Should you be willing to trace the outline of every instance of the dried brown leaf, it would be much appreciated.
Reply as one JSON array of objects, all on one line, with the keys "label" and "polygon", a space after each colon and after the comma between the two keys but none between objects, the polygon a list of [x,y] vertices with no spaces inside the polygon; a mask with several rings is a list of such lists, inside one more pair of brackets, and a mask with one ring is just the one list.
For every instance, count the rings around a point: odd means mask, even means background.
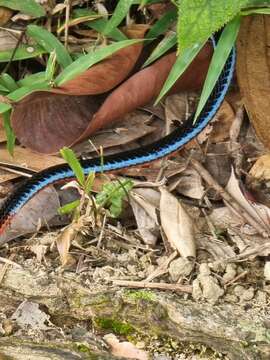
[{"label": "dried brown leaf", "polygon": [[238,54],[237,67],[237,77],[244,103],[253,125],[259,138],[267,148],[270,148],[270,115],[269,111],[270,95],[270,79],[269,75],[270,71],[270,17],[266,15],[253,15],[244,18],[241,27],[240,34],[237,45]]},{"label": "dried brown leaf", "polygon": [[175,197],[164,188],[160,188],[161,193],[160,206],[160,212],[161,224],[164,231],[169,242],[173,249],[177,249],[181,256],[186,257],[196,257],[196,250],[194,234],[194,222],[180,203]]},{"label": "dried brown leaf", "polygon": [[260,180],[264,180],[269,181],[270,179],[270,154],[267,154],[260,157],[259,157],[251,169],[249,173],[253,178]]}]

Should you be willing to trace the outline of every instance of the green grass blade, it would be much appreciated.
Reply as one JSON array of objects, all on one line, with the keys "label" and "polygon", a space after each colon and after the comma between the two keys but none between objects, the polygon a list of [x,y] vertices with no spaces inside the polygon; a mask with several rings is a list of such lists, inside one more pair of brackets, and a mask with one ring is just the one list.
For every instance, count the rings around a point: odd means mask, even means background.
[{"label": "green grass blade", "polygon": [[166,31],[170,26],[170,25],[176,21],[177,17],[177,11],[175,10],[171,10],[167,12],[153,25],[149,31],[146,36],[147,39],[153,39],[166,32]]},{"label": "green grass blade", "polygon": [[0,114],[2,114],[12,109],[12,106],[9,104],[2,102],[0,102]]},{"label": "green grass blade", "polygon": [[13,156],[15,142],[15,138],[16,139],[11,126],[10,120],[11,110],[8,111],[3,113],[2,115],[4,122],[4,127],[7,139],[7,149],[9,153]]},{"label": "green grass blade", "polygon": [[1,84],[2,84],[11,92],[16,90],[17,88],[18,90],[18,86],[15,81],[9,74],[5,73],[4,73],[0,75]]},{"label": "green grass blade", "polygon": [[27,28],[27,34],[31,37],[40,45],[50,53],[54,51],[55,51],[57,60],[60,65],[64,68],[65,68],[72,63],[72,59],[68,52],[62,43],[51,33],[44,28],[36,25],[28,25]]},{"label": "green grass blade", "polygon": [[17,83],[19,86],[20,87],[28,87],[34,84],[40,83],[44,83],[45,82],[45,78],[46,74],[45,72],[40,72],[29,75],[25,76],[26,77],[22,79],[17,82]]},{"label": "green grass blade", "polygon": [[241,11],[240,15],[241,14],[243,16],[247,16],[253,14],[262,14],[269,15],[270,13],[270,9],[269,7],[267,8],[262,8],[246,10]]},{"label": "green grass blade", "polygon": [[126,40],[109,45],[105,47],[100,48],[84,56],[79,57],[79,58],[66,68],[56,77],[55,82],[56,86],[60,86],[65,83],[65,82],[74,78],[91,67],[93,65],[97,63],[121,49],[128,46],[144,41],[143,39],[134,39],[132,40]]},{"label": "green grass blade", "polygon": [[21,87],[14,91],[10,93],[7,97],[10,100],[16,102],[20,100],[33,92],[38,91],[42,91],[49,90],[51,87],[49,83],[48,82],[44,82],[42,83],[38,83],[30,85],[26,87]]},{"label": "green grass blade", "polygon": [[14,55],[13,57],[13,55],[14,49],[7,50],[3,51],[0,51],[0,63],[3,62],[9,62],[12,57],[12,61],[15,61],[27,59],[31,58],[36,57],[45,53],[47,53],[46,52],[43,47],[37,46],[21,45],[16,51]]},{"label": "green grass blade", "polygon": [[177,57],[176,61],[171,70],[156,101],[155,102],[155,106],[162,98],[171,88],[179,78],[184,72],[196,56],[201,49],[205,43],[206,42],[202,43],[193,45],[191,48],[186,49]]},{"label": "green grass blade", "polygon": [[221,35],[213,54],[207,75],[200,98],[195,115],[194,122],[195,122],[207,101],[223,69],[227,59],[233,47],[239,31],[241,21],[239,15],[226,25]]},{"label": "green grass blade", "polygon": [[69,203],[59,208],[58,207],[58,211],[59,215],[63,215],[68,214],[74,211],[80,204],[80,200],[76,200],[74,201]]},{"label": "green grass blade", "polygon": [[[88,21],[83,24],[93,29],[102,34],[104,34],[104,31],[108,22],[108,20],[104,19],[97,19],[99,20]],[[125,34],[121,32],[118,28],[114,28],[109,34],[106,35],[113,39],[117,41],[120,41],[128,39],[127,38]],[[75,9],[73,13],[74,17],[76,18],[80,17],[84,17],[88,15],[96,15],[96,13],[88,9]]]},{"label": "green grass blade", "polygon": [[145,67],[147,66],[156,60],[164,54],[170,49],[177,44],[177,38],[176,34],[172,33],[171,33],[163,39],[162,40],[153,51],[149,57],[144,64],[143,67]]},{"label": "green grass blade", "polygon": [[49,58],[47,62],[45,74],[45,81],[49,82],[50,84],[53,80],[56,68],[56,54],[54,50],[52,53],[51,51]]},{"label": "green grass blade", "polygon": [[126,16],[128,13],[130,8],[133,3],[133,0],[119,0],[115,9],[112,16],[106,26],[105,31],[104,29],[104,34],[108,34],[119,25]]},{"label": "green grass blade", "polygon": [[43,7],[34,0],[0,0],[0,6],[2,6],[15,10],[17,10],[25,14],[32,15],[30,16],[37,17],[41,17],[46,15],[45,11]]},{"label": "green grass blade", "polygon": [[65,147],[61,149],[60,152],[62,156],[67,162],[74,173],[79,183],[82,187],[84,187],[85,179],[84,172],[82,167],[80,163],[76,157],[75,153],[70,149],[66,147]]}]

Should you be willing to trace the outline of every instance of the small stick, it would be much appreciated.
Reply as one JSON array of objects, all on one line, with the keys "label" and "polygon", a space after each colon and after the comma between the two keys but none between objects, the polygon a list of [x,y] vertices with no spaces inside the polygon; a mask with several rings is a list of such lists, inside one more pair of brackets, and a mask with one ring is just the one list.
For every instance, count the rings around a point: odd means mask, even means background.
[{"label": "small stick", "polygon": [[225,282],[225,288],[226,288],[230,285],[234,283],[240,279],[244,277],[248,274],[248,271],[245,271],[241,273],[233,279],[227,282]]},{"label": "small stick", "polygon": [[167,290],[183,292],[191,294],[192,292],[192,286],[190,285],[169,284],[167,283],[151,283],[143,281],[134,281],[118,280],[114,280],[113,283],[114,285],[126,287],[135,288],[143,288],[154,289]]},{"label": "small stick", "polygon": [[242,218],[254,228],[260,234],[265,238],[269,236],[269,235],[263,224],[257,222],[253,217],[248,214],[242,206],[240,206],[234,198],[220,186],[207,170],[196,160],[194,159],[190,159],[190,162],[194,168],[201,176],[214,190],[218,192],[225,202],[228,202],[233,209],[242,216]]}]

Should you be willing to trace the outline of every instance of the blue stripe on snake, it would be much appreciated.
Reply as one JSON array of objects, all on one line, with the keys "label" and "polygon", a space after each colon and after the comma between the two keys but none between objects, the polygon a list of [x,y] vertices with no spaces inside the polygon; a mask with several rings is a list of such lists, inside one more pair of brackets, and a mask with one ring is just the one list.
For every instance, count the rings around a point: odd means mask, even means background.
[{"label": "blue stripe on snake", "polygon": [[[96,158],[87,160],[82,160],[81,163],[85,174],[92,172],[98,173],[118,170],[132,166],[136,166],[151,162],[171,154],[179,149],[199,134],[207,125],[214,116],[219,108],[227,92],[233,76],[236,56],[234,47],[228,58],[220,76],[207,102],[197,120],[195,124],[193,122],[194,116],[192,116],[186,121],[184,125],[178,128],[168,135],[158,141],[140,148],[104,157],[102,165],[100,158]],[[47,186],[62,181],[74,178],[74,174],[67,164],[62,164],[47,169],[34,175],[21,184],[4,202],[0,210],[0,234],[3,233],[14,215],[38,192]],[[215,42],[212,38],[213,45],[215,48]]]}]

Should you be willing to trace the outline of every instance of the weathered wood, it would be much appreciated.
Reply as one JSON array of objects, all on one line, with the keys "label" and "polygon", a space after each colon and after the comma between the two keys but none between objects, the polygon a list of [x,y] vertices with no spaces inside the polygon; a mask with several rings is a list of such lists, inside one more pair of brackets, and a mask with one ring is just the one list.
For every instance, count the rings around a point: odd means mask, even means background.
[{"label": "weathered wood", "polygon": [[76,282],[76,275],[65,274],[48,276],[45,272],[38,274],[32,274],[24,270],[15,268],[7,271],[1,285],[0,304],[6,302],[6,296],[12,297],[14,302],[27,299],[47,306],[49,314],[62,319],[66,317],[83,320],[92,319],[93,323],[100,326],[107,321],[128,325],[128,329],[134,330],[147,335],[157,335],[171,337],[182,342],[192,342],[204,344],[220,352],[228,354],[229,358],[234,360],[245,359],[270,359],[270,333],[267,314],[263,313],[256,307],[246,310],[240,305],[223,304],[214,306],[206,303],[196,303],[190,300],[182,300],[180,295],[163,292],[158,292],[142,290],[123,290],[115,288],[99,287],[93,285],[93,289],[86,288]]}]

